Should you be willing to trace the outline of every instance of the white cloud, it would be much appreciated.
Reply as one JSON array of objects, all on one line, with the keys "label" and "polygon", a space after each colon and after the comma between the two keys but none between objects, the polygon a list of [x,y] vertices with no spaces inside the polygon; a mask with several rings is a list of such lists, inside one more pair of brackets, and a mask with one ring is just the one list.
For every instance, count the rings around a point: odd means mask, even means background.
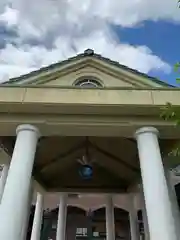
[{"label": "white cloud", "polygon": [[0,15],[0,21],[3,22],[7,24],[7,26],[11,26],[11,27],[17,24],[18,22],[18,14],[19,16],[18,12],[19,14],[18,10],[10,8],[9,6],[5,6],[4,8],[4,12]]},{"label": "white cloud", "polygon": [[[0,7],[1,11],[0,22],[6,23],[7,27],[16,31],[19,36],[16,40],[16,47],[7,41],[6,47],[0,51],[0,76],[1,80],[5,76],[13,77],[43,66],[59,61],[83,51],[87,48],[93,48],[96,52],[119,62],[133,68],[146,73],[153,69],[158,69],[164,71],[170,71],[169,65],[155,55],[145,46],[132,46],[127,44],[123,44],[117,39],[115,34],[111,28],[111,24],[116,24],[125,27],[131,27],[146,20],[153,20],[164,19],[180,22],[180,11],[175,0],[150,0],[128,0],[124,1],[110,0],[38,0],[9,0],[8,5],[6,0],[1,0]],[[29,43],[33,40],[40,41],[43,45],[34,46]],[[52,46],[47,48],[47,45]]]}]

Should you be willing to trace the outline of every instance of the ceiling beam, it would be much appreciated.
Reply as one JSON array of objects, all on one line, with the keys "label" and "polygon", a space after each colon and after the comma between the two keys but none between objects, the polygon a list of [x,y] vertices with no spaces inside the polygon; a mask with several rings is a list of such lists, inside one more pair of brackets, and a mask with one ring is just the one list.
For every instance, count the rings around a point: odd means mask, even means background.
[{"label": "ceiling beam", "polygon": [[139,174],[140,172],[141,171],[137,168],[131,165],[120,158],[116,156],[111,153],[110,153],[107,151],[101,148],[95,144],[91,142],[90,143],[92,147],[106,156],[121,164],[130,170]]},{"label": "ceiling beam", "polygon": [[69,155],[73,153],[79,149],[84,147],[85,143],[84,141],[82,142],[81,142],[69,149],[66,152],[60,153],[54,158],[49,161],[51,162],[46,163],[42,165],[41,164],[40,171],[42,171],[47,170],[45,169],[51,166],[51,165],[56,163],[64,158],[65,158]]},{"label": "ceiling beam", "polygon": [[101,161],[100,160],[99,158],[98,161],[94,162],[98,165],[100,165],[98,166],[106,171],[109,171],[115,175],[117,179],[117,181],[121,182],[123,185],[128,186],[130,183],[125,179],[120,176],[120,172],[118,172],[112,169],[113,168],[109,166],[107,169],[106,165],[105,167],[106,163]]},{"label": "ceiling beam", "polygon": [[128,190],[124,187],[125,188],[119,187],[112,187],[104,185],[103,186],[99,186],[95,187],[89,186],[82,188],[76,185],[70,187],[66,187],[68,186],[54,188],[50,188],[49,187],[48,192],[59,193],[63,192],[74,193],[104,193],[102,194],[111,193],[115,194],[118,193],[124,193]]}]

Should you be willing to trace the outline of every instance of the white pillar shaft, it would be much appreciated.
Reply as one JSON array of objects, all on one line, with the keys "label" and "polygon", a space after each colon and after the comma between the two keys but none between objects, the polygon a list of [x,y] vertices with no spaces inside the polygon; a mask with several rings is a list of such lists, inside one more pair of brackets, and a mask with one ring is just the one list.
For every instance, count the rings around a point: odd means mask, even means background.
[{"label": "white pillar shaft", "polygon": [[37,199],[36,204],[34,217],[32,231],[31,236],[31,240],[40,240],[41,230],[42,223],[43,209],[43,196],[41,194],[37,193]]},{"label": "white pillar shaft", "polygon": [[57,226],[56,239],[57,240],[65,240],[66,227],[66,223],[67,207],[67,195],[66,193],[62,193],[60,196],[60,200],[58,216]]},{"label": "white pillar shaft", "polygon": [[155,128],[150,127],[148,128],[142,128],[136,132],[136,136],[138,148],[141,170],[142,175],[143,187],[145,198],[147,214],[150,234],[150,239],[153,240],[163,239],[164,240],[177,240],[178,238],[175,229],[174,221],[169,197],[167,184],[160,152],[157,136],[158,132]]},{"label": "white pillar shaft", "polygon": [[130,228],[131,238],[131,240],[138,240],[138,230],[137,219],[135,215],[131,210],[129,213]]},{"label": "white pillar shaft", "polygon": [[30,125],[22,125],[17,128],[17,137],[11,161],[10,165],[7,179],[1,203],[0,214],[0,239],[17,240],[21,240],[22,236],[22,230],[23,222],[25,218],[24,215],[28,212],[23,210],[27,207],[30,186],[32,171],[36,149],[37,142],[39,133],[37,129]]},{"label": "white pillar shaft", "polygon": [[9,167],[9,165],[8,164],[4,164],[3,167],[1,174],[0,181],[0,203],[3,195],[3,194],[6,181],[8,173]]},{"label": "white pillar shaft", "polygon": [[139,240],[139,236],[140,238],[139,233],[138,227],[137,214],[137,210],[135,209],[134,202],[134,196],[130,194],[129,199],[129,218],[130,226],[131,240]]},{"label": "white pillar shaft", "polygon": [[106,200],[106,237],[107,235],[106,239],[109,240],[115,240],[115,226],[114,211],[114,207],[113,200],[111,195],[107,195]]}]

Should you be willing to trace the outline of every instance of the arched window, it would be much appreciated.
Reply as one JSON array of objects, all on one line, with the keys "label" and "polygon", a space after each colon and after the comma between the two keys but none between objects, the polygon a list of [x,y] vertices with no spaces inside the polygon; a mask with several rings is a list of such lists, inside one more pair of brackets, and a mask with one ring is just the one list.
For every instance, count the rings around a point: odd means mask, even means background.
[{"label": "arched window", "polygon": [[74,86],[82,88],[102,88],[103,86],[99,80],[97,79],[95,79],[91,77],[87,77],[85,78],[81,78],[76,80],[74,84]]}]

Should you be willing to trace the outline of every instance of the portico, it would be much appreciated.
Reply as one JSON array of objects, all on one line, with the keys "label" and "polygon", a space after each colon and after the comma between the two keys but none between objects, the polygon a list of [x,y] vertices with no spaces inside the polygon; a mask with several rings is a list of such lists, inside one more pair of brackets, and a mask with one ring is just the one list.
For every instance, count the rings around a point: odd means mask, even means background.
[{"label": "portico", "polygon": [[[139,240],[137,225],[137,217],[133,200],[133,196],[141,192],[144,197],[145,205],[140,207],[145,209],[146,223],[149,239],[178,240],[177,226],[165,171],[164,164],[173,167],[180,163],[168,158],[167,154],[179,140],[180,130],[174,127],[174,123],[164,121],[160,117],[160,107],[169,102],[179,107],[179,90],[168,86],[163,86],[159,83],[147,80],[145,76],[141,77],[138,74],[113,65],[93,55],[85,55],[71,61],[62,66],[57,65],[52,68],[41,70],[23,77],[19,81],[14,80],[0,86],[0,139],[2,148],[1,155],[1,164],[5,164],[9,170],[4,176],[4,188],[1,201],[0,210],[0,227],[0,239],[17,240],[23,239],[23,233],[28,213],[25,209],[29,209],[31,183],[38,193],[33,227],[31,240],[39,240],[40,236],[43,205],[43,198],[48,193],[56,193],[59,197],[59,211],[57,225],[56,240],[65,239],[66,233],[66,223],[68,198],[69,194],[103,194],[106,208],[106,235],[108,240],[115,240],[114,209],[114,195],[127,195],[127,210],[129,212],[131,240]],[[86,78],[89,75],[94,85],[97,78],[102,86],[84,88],[70,85],[71,79],[80,79],[82,85],[82,77]],[[93,172],[92,179],[83,179],[79,173],[83,156],[91,160],[87,164],[91,165]],[[138,188],[142,181],[143,189]]]}]

